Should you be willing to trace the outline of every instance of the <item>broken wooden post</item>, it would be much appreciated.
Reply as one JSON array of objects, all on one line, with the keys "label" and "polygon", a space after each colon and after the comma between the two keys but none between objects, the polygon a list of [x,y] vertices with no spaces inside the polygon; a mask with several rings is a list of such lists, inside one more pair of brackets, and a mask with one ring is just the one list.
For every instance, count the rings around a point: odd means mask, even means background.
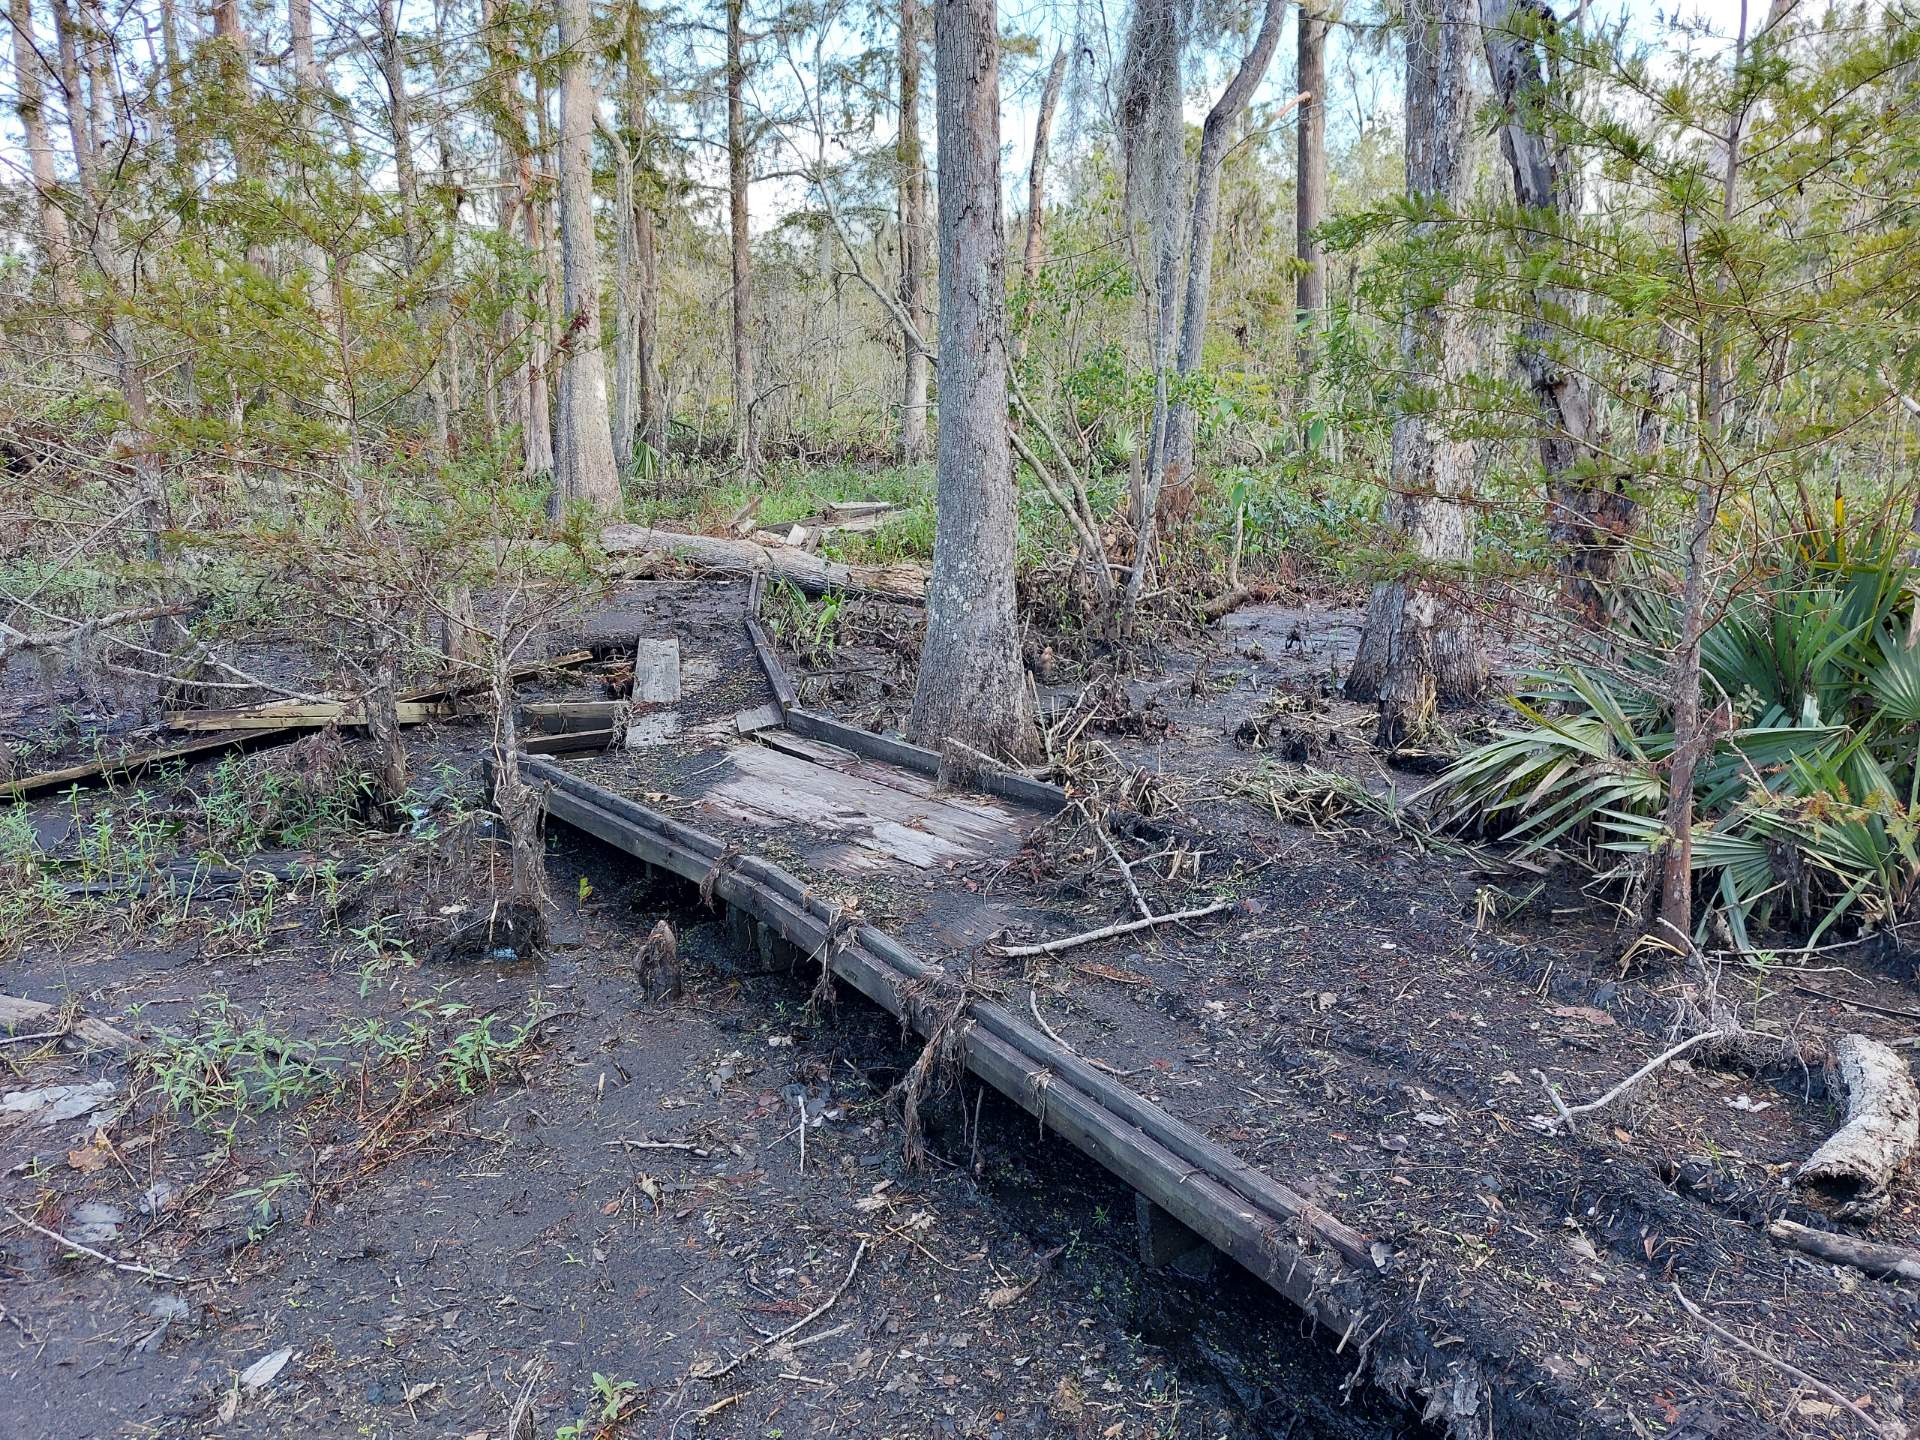
[{"label": "broken wooden post", "polygon": [[1135,1192],[1135,1210],[1139,1255],[1142,1264],[1150,1268],[1174,1267],[1194,1278],[1202,1278],[1210,1271],[1213,1251],[1209,1243],[1181,1221],[1146,1196]]}]

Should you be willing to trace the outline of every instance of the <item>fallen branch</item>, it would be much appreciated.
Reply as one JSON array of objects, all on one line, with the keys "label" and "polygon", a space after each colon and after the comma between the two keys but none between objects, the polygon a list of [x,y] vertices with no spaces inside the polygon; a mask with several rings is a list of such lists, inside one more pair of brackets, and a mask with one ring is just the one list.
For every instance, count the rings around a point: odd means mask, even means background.
[{"label": "fallen branch", "polygon": [[1232,900],[1223,900],[1207,906],[1114,925],[1060,939],[1028,945],[991,947],[996,954],[1012,958],[1054,954],[1084,945],[1162,925],[1181,923],[1235,908],[1239,902]]},{"label": "fallen branch", "polygon": [[[1677,1044],[1653,1059],[1597,1099],[1577,1106],[1566,1106],[1543,1073],[1536,1072],[1558,1112],[1557,1123],[1572,1132],[1574,1117],[1603,1109],[1615,1102],[1639,1083],[1667,1064],[1706,1041],[1725,1037],[1726,1032],[1718,1029],[1699,1033]],[[1544,1117],[1538,1117],[1547,1121],[1548,1134],[1555,1122]]]},{"label": "fallen branch", "polygon": [[859,1243],[847,1274],[831,1294],[813,1310],[790,1326],[760,1341],[719,1369],[698,1373],[694,1378],[716,1381],[723,1378],[755,1355],[770,1348],[813,1323],[837,1302],[852,1282],[870,1243],[864,1237]]},{"label": "fallen branch", "polygon": [[1820,1230],[1783,1219],[1774,1221],[1768,1227],[1768,1234],[1780,1243],[1822,1259],[1856,1268],[1875,1278],[1896,1278],[1920,1280],[1920,1251],[1901,1246],[1864,1240]]},{"label": "fallen branch", "polygon": [[112,1256],[72,1240],[56,1231],[40,1225],[22,1215],[10,1206],[0,1206],[15,1222],[61,1245],[66,1249],[89,1257],[122,1271],[177,1283],[192,1283],[188,1277],[173,1274],[135,1263],[118,1260]]},{"label": "fallen branch", "polygon": [[189,607],[183,603],[130,607],[50,630],[35,632],[24,632],[0,624],[0,668],[16,653],[62,647],[81,641],[102,630],[184,613]]},{"label": "fallen branch", "polygon": [[1694,1318],[1719,1337],[1742,1351],[1776,1368],[1793,1378],[1815,1389],[1854,1415],[1873,1433],[1889,1440],[1908,1440],[1907,1427],[1894,1420],[1884,1425],[1867,1415],[1861,1406],[1838,1389],[1743,1339],[1710,1318],[1674,1284],[1672,1289],[1682,1307]]},{"label": "fallen branch", "polygon": [[1886,1044],[1855,1033],[1842,1036],[1832,1047],[1830,1072],[1836,1075],[1847,1099],[1846,1122],[1800,1167],[1795,1180],[1828,1186],[1846,1199],[1835,1213],[1844,1218],[1870,1218],[1883,1212],[1890,1203],[1889,1189],[1892,1179],[1920,1145],[1920,1096],[1906,1062]]}]

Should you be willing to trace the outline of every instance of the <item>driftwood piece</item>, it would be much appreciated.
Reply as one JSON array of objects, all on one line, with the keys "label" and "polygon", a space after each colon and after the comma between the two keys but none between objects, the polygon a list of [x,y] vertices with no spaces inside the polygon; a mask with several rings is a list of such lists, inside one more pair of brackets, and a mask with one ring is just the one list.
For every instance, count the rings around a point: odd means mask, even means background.
[{"label": "driftwood piece", "polygon": [[0,1029],[8,1033],[18,1033],[28,1029],[40,1033],[58,1033],[67,1047],[76,1049],[99,1048],[131,1053],[141,1048],[140,1043],[127,1033],[101,1020],[81,1017],[62,1027],[59,1008],[47,1003],[0,993]]},{"label": "driftwood piece", "polygon": [[924,600],[927,576],[916,566],[848,566],[787,546],[762,546],[747,540],[675,533],[629,523],[606,526],[601,533],[601,544],[611,556],[663,550],[710,569],[743,575],[766,573],[790,583],[808,594],[839,592],[913,601]]},{"label": "driftwood piece", "polygon": [[1868,1219],[1883,1212],[1890,1203],[1889,1188],[1894,1177],[1920,1144],[1920,1096],[1907,1063],[1886,1044],[1859,1034],[1843,1035],[1832,1047],[1830,1073],[1836,1074],[1846,1097],[1846,1122],[1799,1169],[1796,1180],[1826,1188],[1844,1200],[1835,1213],[1842,1218]]},{"label": "driftwood piece", "polygon": [[1768,1233],[1777,1242],[1832,1263],[1848,1265],[1876,1278],[1897,1278],[1920,1281],[1920,1251],[1901,1246],[1865,1240],[1816,1229],[1781,1218],[1769,1224]]}]

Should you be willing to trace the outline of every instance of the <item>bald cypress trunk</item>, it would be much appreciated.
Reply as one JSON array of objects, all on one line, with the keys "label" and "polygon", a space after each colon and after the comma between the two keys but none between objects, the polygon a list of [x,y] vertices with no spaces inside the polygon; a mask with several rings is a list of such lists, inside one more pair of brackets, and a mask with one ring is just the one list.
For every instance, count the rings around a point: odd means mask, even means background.
[{"label": "bald cypress trunk", "polygon": [[990,754],[1023,755],[1032,747],[1032,713],[1023,665],[1014,590],[1015,524],[1013,476],[1008,437],[1005,266],[1001,197],[997,18],[995,0],[934,0],[938,155],[939,333],[938,374],[943,414],[937,437],[937,504],[934,567],[926,598],[927,626],[908,734],[936,750],[952,739]]}]

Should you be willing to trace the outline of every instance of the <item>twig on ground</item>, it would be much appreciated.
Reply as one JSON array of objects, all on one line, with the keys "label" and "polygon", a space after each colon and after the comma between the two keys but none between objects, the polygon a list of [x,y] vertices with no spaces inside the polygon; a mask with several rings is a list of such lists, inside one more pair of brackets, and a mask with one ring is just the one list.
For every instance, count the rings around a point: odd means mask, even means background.
[{"label": "twig on ground", "polygon": [[819,1305],[792,1325],[758,1342],[719,1369],[701,1372],[692,1378],[714,1381],[724,1378],[747,1360],[803,1329],[815,1321],[837,1302],[854,1279],[870,1243],[864,1238],[859,1242],[847,1274],[831,1294]]},{"label": "twig on ground", "polygon": [[662,1150],[687,1152],[699,1157],[707,1157],[711,1149],[690,1142],[676,1141],[634,1140],[626,1137],[602,1143],[604,1148],[617,1148],[625,1150]]},{"label": "twig on ground", "polygon": [[1166,924],[1179,923],[1215,914],[1236,907],[1239,901],[1223,900],[1207,906],[1109,926],[1057,940],[1017,946],[993,945],[994,953],[1010,958],[1027,957],[1058,953],[1072,948]]},{"label": "twig on ground", "polygon": [[1120,1078],[1130,1078],[1143,1072],[1137,1070],[1123,1070],[1105,1062],[1080,1053],[1064,1040],[1048,1023],[1040,1013],[1037,1002],[1037,991],[1030,989],[1029,995],[1030,1009],[1036,1022],[1048,1037],[1063,1050],[1097,1069]]},{"label": "twig on ground", "polygon": [[1682,1307],[1694,1318],[1719,1337],[1742,1351],[1778,1369],[1789,1376],[1815,1389],[1854,1415],[1872,1432],[1889,1440],[1908,1440],[1906,1427],[1893,1420],[1884,1425],[1868,1415],[1861,1406],[1838,1389],[1743,1339],[1709,1317],[1675,1284],[1671,1287]]},{"label": "twig on ground", "polygon": [[1565,1105],[1542,1071],[1534,1071],[1559,1113],[1559,1122],[1571,1133],[1575,1117],[1603,1109],[1662,1067],[1695,1047],[1710,1040],[1726,1038],[1728,1031],[1714,1029],[1695,1034],[1659,1055],[1595,1100],[1571,1107]]},{"label": "twig on ground", "polygon": [[107,1264],[122,1271],[177,1283],[192,1283],[189,1277],[173,1274],[135,1263],[124,1261],[75,1241],[24,1216],[10,1206],[0,1206],[17,1223],[61,1245],[67,1249]]},{"label": "twig on ground", "polygon": [[1105,817],[1098,814],[1090,815],[1090,822],[1096,835],[1116,866],[1141,918],[1150,921],[1156,918],[1134,879],[1129,864],[1122,856],[1107,833]]},{"label": "twig on ground", "polygon": [[26,1034],[0,1036],[0,1046],[40,1041],[57,1040],[65,1037],[69,1032],[65,1030],[52,1030]]},{"label": "twig on ground", "polygon": [[1911,1019],[1920,1020],[1920,1011],[1887,1006],[1834,994],[1802,983],[1795,983],[1791,988],[1796,992],[1824,999],[1834,1003],[1891,1018]]}]

